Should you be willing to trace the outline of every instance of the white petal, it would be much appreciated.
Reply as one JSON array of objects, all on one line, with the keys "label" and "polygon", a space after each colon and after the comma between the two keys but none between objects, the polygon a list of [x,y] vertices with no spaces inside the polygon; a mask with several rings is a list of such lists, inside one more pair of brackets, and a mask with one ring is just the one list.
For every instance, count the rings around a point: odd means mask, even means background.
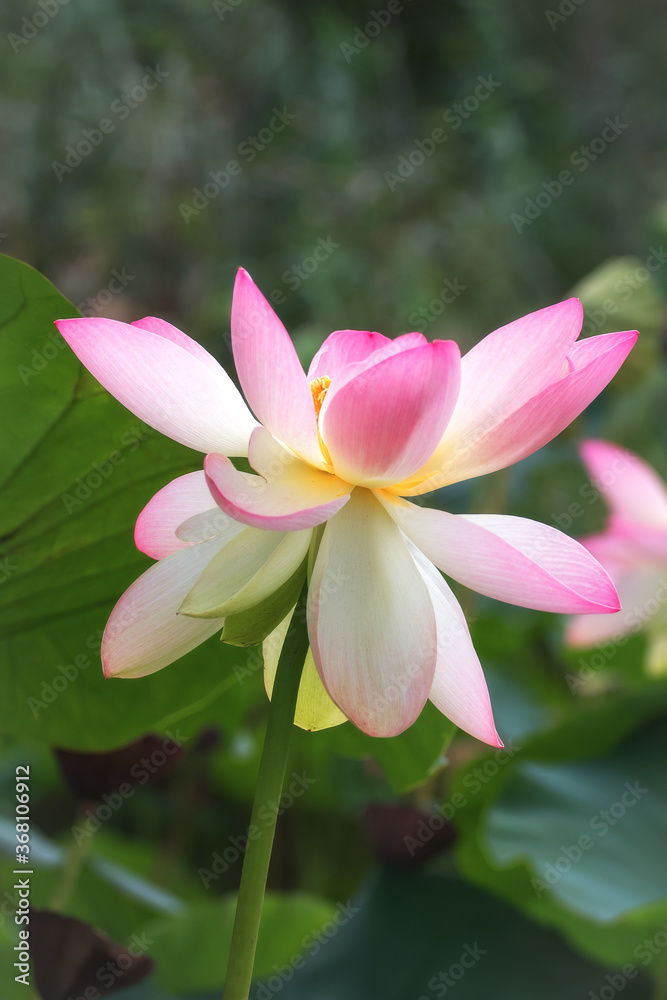
[{"label": "white petal", "polygon": [[219,537],[225,543],[243,531],[246,526],[230,517],[218,508],[214,507],[193,515],[179,524],[176,533],[178,538],[188,544],[195,544],[214,537]]},{"label": "white petal", "polygon": [[103,637],[101,654],[106,676],[141,677],[159,670],[186,654],[222,628],[223,622],[215,619],[197,620],[179,615],[178,610],[185,595],[209,562],[216,554],[222,543],[216,538],[198,545],[183,549],[163,559],[151,567],[128,588],[117,603],[109,619]]},{"label": "white petal", "polygon": [[402,732],[417,718],[429,694],[434,676],[437,646],[435,616],[429,592],[401,534],[369,490],[355,489],[347,505],[327,523],[311,578],[308,601],[308,623],[311,648],[321,678],[334,702],[361,729],[372,736],[391,736]]},{"label": "white petal", "polygon": [[311,530],[286,533],[246,527],[242,532],[226,544],[209,564],[183,601],[180,610],[185,615],[223,617],[243,611],[258,604],[273,593],[294,574],[306,557],[312,536]]},{"label": "white petal", "polygon": [[138,517],[135,528],[134,538],[137,548],[154,559],[161,559],[186,546],[191,540],[177,536],[177,530],[181,523],[202,511],[210,510],[213,500],[207,485],[204,470],[183,475],[169,483],[153,496]]},{"label": "white petal", "polygon": [[494,746],[503,746],[496,731],[487,685],[479,659],[475,651],[464,614],[456,598],[438,570],[415,546],[408,543],[415,562],[428,588],[435,612],[437,632],[437,663],[429,698],[438,709],[461,729],[480,740]]}]

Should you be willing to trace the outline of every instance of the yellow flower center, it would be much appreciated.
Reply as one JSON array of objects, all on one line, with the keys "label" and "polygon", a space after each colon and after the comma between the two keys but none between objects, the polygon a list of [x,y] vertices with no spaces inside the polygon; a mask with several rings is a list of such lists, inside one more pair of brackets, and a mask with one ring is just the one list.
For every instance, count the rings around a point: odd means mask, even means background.
[{"label": "yellow flower center", "polygon": [[327,376],[323,376],[315,379],[310,382],[310,387],[317,420],[317,430],[319,443],[321,452],[325,461],[329,467],[329,471],[333,472],[333,466],[330,455],[322,439],[319,429],[319,414],[327,392],[331,382],[331,378]]},{"label": "yellow flower center", "polygon": [[318,417],[328,389],[331,383],[331,379],[327,376],[323,376],[315,379],[310,382],[310,387],[313,399],[316,415]]}]

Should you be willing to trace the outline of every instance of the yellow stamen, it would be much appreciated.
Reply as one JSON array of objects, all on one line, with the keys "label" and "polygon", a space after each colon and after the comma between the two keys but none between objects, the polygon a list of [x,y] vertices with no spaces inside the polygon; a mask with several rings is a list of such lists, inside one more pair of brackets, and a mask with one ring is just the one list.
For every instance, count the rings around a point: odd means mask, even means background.
[{"label": "yellow stamen", "polygon": [[315,379],[310,382],[310,386],[318,425],[317,427],[318,439],[321,451],[325,461],[329,465],[333,472],[333,467],[329,453],[320,434],[319,427],[319,414],[331,381],[330,377],[326,376],[322,376]]},{"label": "yellow stamen", "polygon": [[313,399],[316,415],[318,417],[328,389],[331,383],[331,379],[327,376],[323,376],[315,379],[310,382],[310,387]]}]

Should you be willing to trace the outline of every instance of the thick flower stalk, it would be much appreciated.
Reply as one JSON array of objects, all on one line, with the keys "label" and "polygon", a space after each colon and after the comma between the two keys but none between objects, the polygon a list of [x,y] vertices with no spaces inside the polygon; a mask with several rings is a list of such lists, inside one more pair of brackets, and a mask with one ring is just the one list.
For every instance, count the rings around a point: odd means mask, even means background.
[{"label": "thick flower stalk", "polygon": [[[508,515],[457,515],[416,505],[410,498],[511,465],[531,454],[564,429],[610,381],[634,344],[637,332],[613,333],[576,342],[582,324],[582,306],[574,298],[534,313],[491,333],[461,359],[458,345],[409,333],[392,340],[374,332],[339,330],[328,336],[305,374],[285,327],[243,269],[235,284],[231,321],[232,345],[239,380],[250,409],[224,370],[201,346],[164,321],[148,317],[133,324],[90,318],[59,321],[60,332],[93,375],[144,422],[205,455],[204,469],[170,482],[148,504],[137,520],[135,544],[158,562],[129,587],[113,611],[103,639],[102,655],[106,676],[137,677],[161,669],[243,615],[293,591],[293,604],[308,570],[307,624],[310,644],[295,721],[311,729],[349,719],[372,736],[392,736],[408,728],[429,699],[459,727],[491,745],[499,745],[483,673],[461,609],[440,571],[484,595],[527,607],[563,613],[612,614],[620,608],[611,579],[585,547],[550,526]],[[291,615],[287,606],[265,644],[268,689]],[[229,457],[246,456],[255,474],[238,471]]]},{"label": "thick flower stalk", "polygon": [[605,568],[616,585],[622,608],[616,614],[580,616],[572,620],[566,632],[566,640],[571,647],[587,647],[602,643],[625,644],[629,635],[645,631],[648,639],[646,665],[648,672],[658,676],[667,673],[667,486],[654,469],[634,454],[614,444],[600,440],[586,440],[580,447],[581,457],[595,487],[605,498],[610,508],[610,515],[604,531],[580,540]]}]

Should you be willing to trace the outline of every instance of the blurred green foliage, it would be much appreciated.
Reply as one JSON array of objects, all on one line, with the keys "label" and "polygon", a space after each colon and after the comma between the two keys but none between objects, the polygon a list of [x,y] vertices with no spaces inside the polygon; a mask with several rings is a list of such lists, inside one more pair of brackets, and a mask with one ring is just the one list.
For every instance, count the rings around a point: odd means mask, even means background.
[{"label": "blurred green foliage", "polygon": [[[175,322],[230,367],[229,310],[235,268],[244,265],[275,304],[306,363],[332,328],[374,328],[392,336],[414,328],[470,346],[492,328],[574,292],[585,302],[584,335],[638,327],[641,340],[613,384],[559,439],[513,469],[439,492],[430,501],[446,509],[524,514],[580,536],[602,526],[605,505],[589,493],[575,445],[586,434],[627,444],[667,475],[665,331],[667,210],[666,78],[663,66],[667,9],[651,0],[571,3],[410,2],[382,26],[369,4],[242,0],[36,4],[7,0],[0,12],[2,110],[0,250],[39,269],[83,312],[128,320],[152,313]],[[291,767],[313,783],[280,817],[258,973],[282,997],[433,999],[468,944],[488,951],[457,986],[457,995],[567,999],[594,996],[665,997],[667,988],[667,889],[665,883],[664,686],[643,675],[644,638],[604,651],[564,652],[561,618],[493,603],[459,589],[489,681],[499,730],[509,748],[503,758],[462,736],[430,709],[398,740],[373,741],[347,726],[320,734],[295,733]],[[52,332],[51,320],[75,312],[40,276],[5,259],[0,270],[1,573],[0,840],[0,969],[4,999],[26,995],[13,980],[13,794],[16,765],[31,766],[35,902],[86,920],[126,946],[145,933],[158,966],[152,978],[121,994],[132,1000],[218,995],[266,713],[260,655],[213,641],[158,675],[138,681],[102,681],[98,652],[101,630],[114,600],[148,562],[132,545],[133,522],[144,503],[168,479],[199,466],[200,457],[150,432],[96,386]],[[130,778],[131,794],[119,795],[120,782],[93,796],[72,791],[54,760],[53,746],[94,752],[116,748],[149,732],[172,735],[185,749],[172,773]],[[603,837],[589,824],[636,782],[649,790]],[[369,805],[413,807],[412,827],[388,810],[382,839],[364,819]],[[74,491],[116,449],[125,460],[83,499]],[[445,821],[459,830],[455,852],[430,850]],[[327,938],[327,921],[345,904],[360,911]],[[594,841],[575,862],[577,843],[586,834]],[[552,865],[559,878],[538,892]]]}]

